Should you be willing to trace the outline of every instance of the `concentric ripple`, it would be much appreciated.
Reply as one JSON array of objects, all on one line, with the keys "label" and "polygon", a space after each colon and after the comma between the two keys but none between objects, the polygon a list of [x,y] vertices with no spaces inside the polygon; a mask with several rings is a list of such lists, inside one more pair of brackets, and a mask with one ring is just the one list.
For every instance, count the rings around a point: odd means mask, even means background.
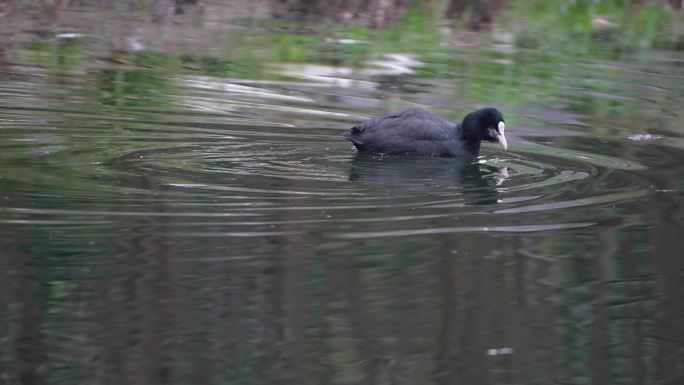
[{"label": "concentric ripple", "polygon": [[[592,191],[592,185],[618,171],[639,170],[641,166],[633,162],[569,150],[558,151],[538,145],[506,153],[488,148],[479,159],[440,158],[370,154],[359,154],[339,137],[339,131],[319,128],[314,136],[308,133],[314,129],[295,130],[285,127],[256,127],[251,131],[243,127],[224,124],[221,133],[223,139],[211,144],[201,143],[133,151],[116,157],[109,163],[129,173],[146,175],[165,189],[179,193],[212,197],[210,207],[203,208],[258,214],[286,211],[310,213],[314,218],[258,222],[257,226],[311,225],[363,222],[366,226],[383,225],[389,218],[405,224],[397,231],[366,232],[368,237],[431,233],[482,231],[518,232],[590,226],[593,222],[540,223],[537,216],[529,222],[520,219],[523,213],[552,213],[570,208],[615,203],[640,197],[644,193],[627,186],[600,192]],[[467,217],[486,215],[492,226],[482,225],[480,219],[472,220],[478,226],[441,227],[426,226],[426,222],[439,218],[458,218],[461,224],[467,224]],[[198,209],[198,203],[181,201],[173,206]],[[365,233],[337,233],[342,238],[357,239]],[[514,213],[519,215],[513,220],[505,216]],[[235,236],[233,232],[213,234]],[[249,228],[250,221],[241,223]],[[322,219],[317,213],[326,213]]]}]

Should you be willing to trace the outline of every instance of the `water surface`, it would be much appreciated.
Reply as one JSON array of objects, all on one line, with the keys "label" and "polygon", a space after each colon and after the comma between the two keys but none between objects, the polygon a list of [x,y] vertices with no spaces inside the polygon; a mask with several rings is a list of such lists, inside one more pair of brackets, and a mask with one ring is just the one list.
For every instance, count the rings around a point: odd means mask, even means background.
[{"label": "water surface", "polygon": [[[132,32],[124,51],[108,45],[105,37],[35,35],[10,47],[0,69],[0,278],[0,373],[3,383],[278,384],[684,384],[684,227],[684,109],[684,55],[680,52],[647,50],[614,58],[564,56],[497,43],[446,49],[427,56],[405,52],[372,55],[355,64],[330,60],[262,63],[259,72],[248,73],[249,58],[220,59],[211,49],[154,47]],[[509,152],[488,144],[476,160],[357,154],[339,135],[360,119],[405,107],[425,107],[453,121],[486,104],[496,104],[508,120]],[[350,42],[329,40],[318,49],[344,56]]]}]

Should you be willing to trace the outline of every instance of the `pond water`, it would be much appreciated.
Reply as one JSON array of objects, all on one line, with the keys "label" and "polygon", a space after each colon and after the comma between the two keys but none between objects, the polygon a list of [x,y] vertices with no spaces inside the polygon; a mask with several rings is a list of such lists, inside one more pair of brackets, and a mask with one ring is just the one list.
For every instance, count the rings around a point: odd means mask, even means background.
[{"label": "pond water", "polygon": [[[48,384],[667,384],[684,384],[684,201],[684,53],[671,51],[641,50],[616,56],[579,56],[517,47],[504,37],[436,49],[433,53],[387,52],[364,55],[354,63],[336,59],[369,42],[316,37],[318,60],[261,62],[238,48],[221,46],[233,55],[224,60],[208,47],[152,44],[130,36],[119,46],[105,44],[106,37],[37,33],[6,48],[0,71],[0,273],[0,375],[3,383]],[[452,120],[492,103],[506,116],[509,151],[486,144],[478,160],[360,155],[340,135],[359,120],[406,107],[423,107]]]}]

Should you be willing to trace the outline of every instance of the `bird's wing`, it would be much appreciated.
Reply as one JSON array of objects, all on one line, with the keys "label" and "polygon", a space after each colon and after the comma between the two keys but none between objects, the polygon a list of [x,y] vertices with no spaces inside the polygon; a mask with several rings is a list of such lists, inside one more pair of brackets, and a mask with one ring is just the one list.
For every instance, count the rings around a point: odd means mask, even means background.
[{"label": "bird's wing", "polygon": [[392,138],[399,140],[422,141],[441,141],[451,139],[451,124],[439,117],[427,111],[420,109],[405,109],[389,115],[369,119],[355,126],[351,129],[352,135],[363,137],[373,137],[377,135],[382,135],[385,139]]}]

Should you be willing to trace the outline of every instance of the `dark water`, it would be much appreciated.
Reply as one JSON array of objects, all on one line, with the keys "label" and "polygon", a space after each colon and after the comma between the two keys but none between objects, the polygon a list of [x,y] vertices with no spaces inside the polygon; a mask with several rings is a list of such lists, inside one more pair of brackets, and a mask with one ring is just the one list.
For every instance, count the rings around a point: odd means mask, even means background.
[{"label": "dark water", "polygon": [[[122,52],[102,46],[101,40],[39,35],[9,48],[0,68],[0,350],[0,382],[34,384],[684,384],[684,184],[684,55],[678,52],[644,50],[615,59],[559,56],[498,43],[478,48],[459,48],[429,57],[401,53],[370,56],[354,67],[324,59],[309,64],[267,63],[258,74],[217,73],[192,65],[202,61],[183,51],[156,56],[141,45]],[[403,107],[422,106],[455,121],[470,110],[491,103],[503,110],[508,123],[509,152],[488,144],[477,161],[438,158],[359,156],[339,135],[355,121]]]}]

